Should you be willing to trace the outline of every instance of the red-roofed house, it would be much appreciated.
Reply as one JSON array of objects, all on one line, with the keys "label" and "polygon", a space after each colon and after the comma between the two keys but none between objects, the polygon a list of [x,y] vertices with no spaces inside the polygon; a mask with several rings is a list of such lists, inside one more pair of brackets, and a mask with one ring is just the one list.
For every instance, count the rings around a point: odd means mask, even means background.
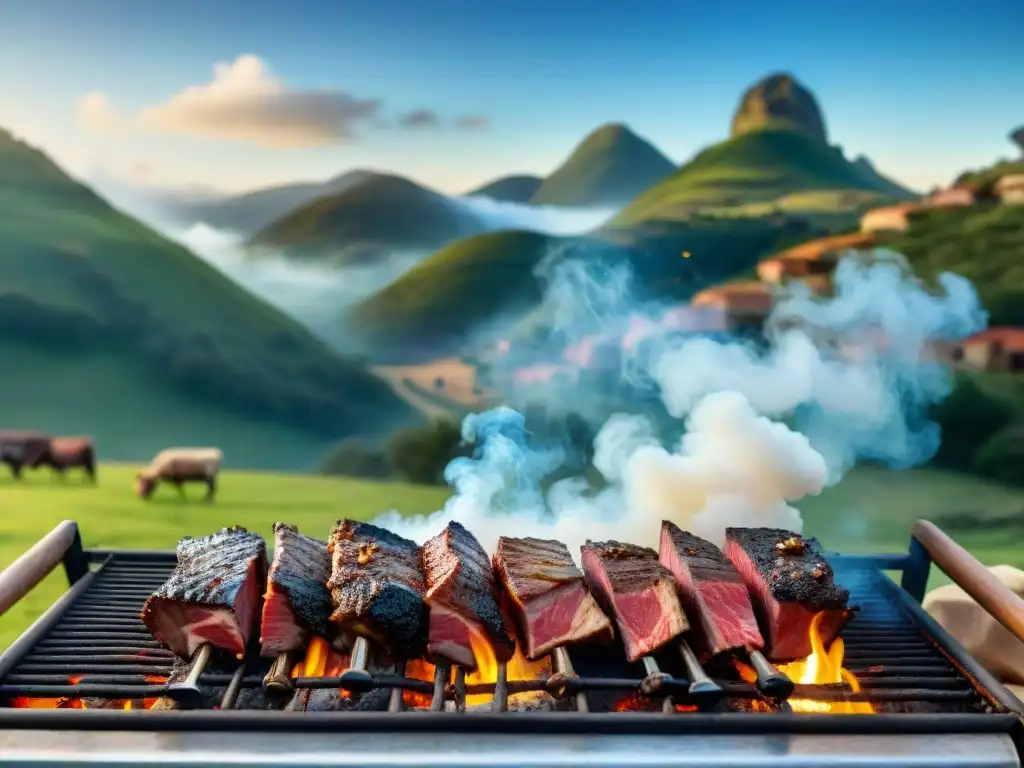
[{"label": "red-roofed house", "polygon": [[774,297],[770,288],[760,282],[752,281],[741,283],[732,283],[702,291],[694,296],[691,302],[692,306],[703,308],[714,308],[725,312],[729,327],[757,325],[761,325],[771,312],[774,305]]},{"label": "red-roofed house", "polygon": [[951,346],[948,355],[953,364],[958,367],[973,370],[1024,373],[1024,328],[1016,327],[993,327]]}]

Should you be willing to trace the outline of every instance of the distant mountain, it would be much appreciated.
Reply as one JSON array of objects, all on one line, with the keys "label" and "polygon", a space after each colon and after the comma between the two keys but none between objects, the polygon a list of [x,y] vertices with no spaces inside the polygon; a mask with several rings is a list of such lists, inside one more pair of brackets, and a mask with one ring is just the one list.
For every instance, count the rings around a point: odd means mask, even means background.
[{"label": "distant mountain", "polygon": [[468,196],[484,196],[499,201],[517,203],[528,203],[536,193],[544,181],[541,177],[530,175],[508,175],[494,180],[465,194]]},{"label": "distant mountain", "polygon": [[589,206],[615,206],[625,204],[641,192],[670,174],[675,168],[672,162],[651,144],[634,133],[625,125],[616,123],[602,126],[593,132],[577,145],[567,160],[545,179],[529,202],[534,204],[584,207]]},{"label": "distant mountain", "polygon": [[1010,133],[1009,137],[1014,144],[1019,148],[1022,153],[1024,153],[1024,126],[1016,129]]},{"label": "distant mountain", "polygon": [[298,454],[341,435],[373,431],[386,423],[411,417],[410,411],[383,382],[329,349],[301,325],[249,293],[189,251],[115,209],[87,187],[74,181],[45,155],[0,130],[0,356],[5,374],[0,378],[0,424],[98,437],[101,455],[140,461],[166,445],[209,441],[224,448],[230,462],[306,467],[318,457]]},{"label": "distant mountain", "polygon": [[293,256],[349,262],[372,260],[382,253],[392,250],[434,250],[453,241],[482,231],[485,227],[468,209],[457,202],[402,177],[389,175],[373,175],[339,193],[318,198],[292,211],[255,234],[248,244],[255,249],[264,248],[282,249]]},{"label": "distant mountain", "polygon": [[682,220],[706,209],[732,209],[736,216],[745,205],[768,203],[799,195],[797,204],[809,210],[847,205],[862,207],[886,199],[910,198],[914,194],[876,172],[867,160],[848,161],[839,148],[830,146],[803,132],[789,129],[767,128],[747,132],[704,150],[673,174],[640,195],[609,223],[613,226],[633,226],[648,221]]},{"label": "distant mountain", "polygon": [[340,175],[323,182],[304,182],[270,187],[212,201],[199,201],[186,206],[182,212],[189,219],[183,224],[205,223],[217,229],[228,230],[248,236],[260,230],[294,210],[317,198],[339,193],[375,176],[375,172],[364,170],[355,170]]},{"label": "distant mountain", "polygon": [[824,118],[813,93],[788,73],[774,73],[757,82],[744,92],[732,119],[731,136],[736,137],[748,132],[771,128],[785,128],[797,130],[823,143],[828,143]]}]

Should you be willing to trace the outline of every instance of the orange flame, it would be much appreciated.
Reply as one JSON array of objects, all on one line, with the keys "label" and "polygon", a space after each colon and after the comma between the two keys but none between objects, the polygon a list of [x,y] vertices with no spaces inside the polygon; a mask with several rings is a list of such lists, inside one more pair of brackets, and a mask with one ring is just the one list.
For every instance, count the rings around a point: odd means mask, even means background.
[{"label": "orange flame", "polygon": [[[467,685],[496,683],[498,676],[498,662],[491,645],[481,632],[474,630],[470,632],[470,643],[478,668],[472,672],[467,673],[466,680]],[[551,672],[551,666],[547,658],[537,662],[527,660],[517,645],[514,655],[506,665],[506,681],[530,681],[545,677]],[[490,694],[475,694],[466,696],[466,703],[471,706],[490,703],[494,697]],[[520,697],[536,697],[537,691],[513,695],[510,700]]]},{"label": "orange flame", "polygon": [[[843,667],[845,649],[842,638],[836,638],[826,652],[820,633],[820,623],[825,613],[818,613],[811,622],[809,636],[812,652],[806,659],[780,665],[778,668],[796,683],[806,685],[821,685],[847,683],[853,692],[860,692],[861,688],[855,676]],[[803,699],[790,699],[788,703],[797,712],[861,714],[873,714],[875,708],[868,702],[828,702]],[[737,662],[736,667],[743,680],[752,683],[756,681],[756,672],[747,665]]]},{"label": "orange flame", "polygon": [[[314,636],[308,644],[303,660],[292,666],[291,678],[308,677],[338,677],[347,668],[350,656],[336,652],[324,638],[319,636]],[[339,689],[340,695],[345,698],[349,698],[352,694],[345,689]]]},{"label": "orange flame", "polygon": [[[435,673],[435,665],[423,660],[417,659],[406,662],[405,677],[412,679],[433,682]],[[405,704],[411,708],[424,709],[429,707],[432,699],[432,695],[408,690],[403,690],[403,697]]]}]

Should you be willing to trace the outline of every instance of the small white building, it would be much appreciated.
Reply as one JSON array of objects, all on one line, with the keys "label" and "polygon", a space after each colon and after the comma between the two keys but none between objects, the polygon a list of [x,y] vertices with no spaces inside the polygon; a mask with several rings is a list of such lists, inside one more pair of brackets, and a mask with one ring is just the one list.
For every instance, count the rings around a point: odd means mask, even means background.
[{"label": "small white building", "polygon": [[940,208],[953,207],[967,207],[975,204],[976,200],[975,194],[971,189],[954,187],[948,189],[942,190],[930,196],[927,201],[927,206]]},{"label": "small white building", "polygon": [[1024,204],[1024,174],[1014,174],[1001,177],[995,186],[995,190],[1001,201],[1005,204]]}]

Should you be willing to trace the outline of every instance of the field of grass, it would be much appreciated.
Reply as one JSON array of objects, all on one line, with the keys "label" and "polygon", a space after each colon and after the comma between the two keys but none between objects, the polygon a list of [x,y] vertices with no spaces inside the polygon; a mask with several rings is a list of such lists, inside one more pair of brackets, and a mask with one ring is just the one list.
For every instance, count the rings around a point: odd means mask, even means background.
[{"label": "field of grass", "polygon": [[[477,391],[476,369],[457,356],[440,358],[417,365],[395,366],[381,365],[371,367],[373,373],[388,382],[398,394],[427,415],[433,417],[447,417],[481,407],[488,395],[486,390]],[[435,383],[438,378],[444,379],[443,389],[437,389]]]},{"label": "field of grass", "polygon": [[[201,535],[225,525],[240,524],[269,537],[274,520],[292,521],[303,531],[323,535],[337,517],[367,518],[389,508],[412,514],[431,512],[441,507],[449,492],[445,488],[291,475],[226,472],[222,477],[220,496],[214,505],[179,501],[173,489],[161,489],[154,501],[146,505],[130,494],[134,467],[108,465],[101,467],[98,488],[52,482],[41,472],[19,487],[1,479],[0,569],[5,567],[60,521],[73,518],[80,524],[85,546],[121,548],[173,548],[180,535]],[[896,472],[862,467],[822,495],[799,504],[806,520],[806,533],[819,536],[828,547],[845,552],[905,552],[913,521],[926,517],[939,524],[987,565],[1007,563],[1024,568],[1024,490],[1014,490],[967,477],[930,470]],[[62,571],[56,571],[0,621],[0,649],[6,646],[66,588]],[[932,587],[946,580],[936,570],[932,579]],[[203,492],[195,487],[190,491],[197,500]]]},{"label": "field of grass", "polygon": [[[298,475],[225,472],[221,478],[217,501],[212,506],[201,502],[203,490],[197,486],[186,491],[195,501],[181,502],[173,488],[160,488],[152,502],[144,503],[132,494],[132,482],[137,466],[104,465],[99,468],[99,486],[89,487],[70,477],[66,484],[51,482],[48,472],[30,473],[26,482],[15,486],[0,470],[0,569],[8,565],[60,521],[71,518],[79,523],[85,547],[173,549],[178,539],[186,534],[201,535],[227,525],[242,525],[272,539],[272,524],[279,519],[293,523],[309,534],[324,536],[338,517],[368,518],[393,507],[407,513],[430,513],[440,508],[448,495],[448,489],[404,484],[342,480]],[[8,644],[56,598],[66,585],[60,568],[0,620],[0,649]]]}]

